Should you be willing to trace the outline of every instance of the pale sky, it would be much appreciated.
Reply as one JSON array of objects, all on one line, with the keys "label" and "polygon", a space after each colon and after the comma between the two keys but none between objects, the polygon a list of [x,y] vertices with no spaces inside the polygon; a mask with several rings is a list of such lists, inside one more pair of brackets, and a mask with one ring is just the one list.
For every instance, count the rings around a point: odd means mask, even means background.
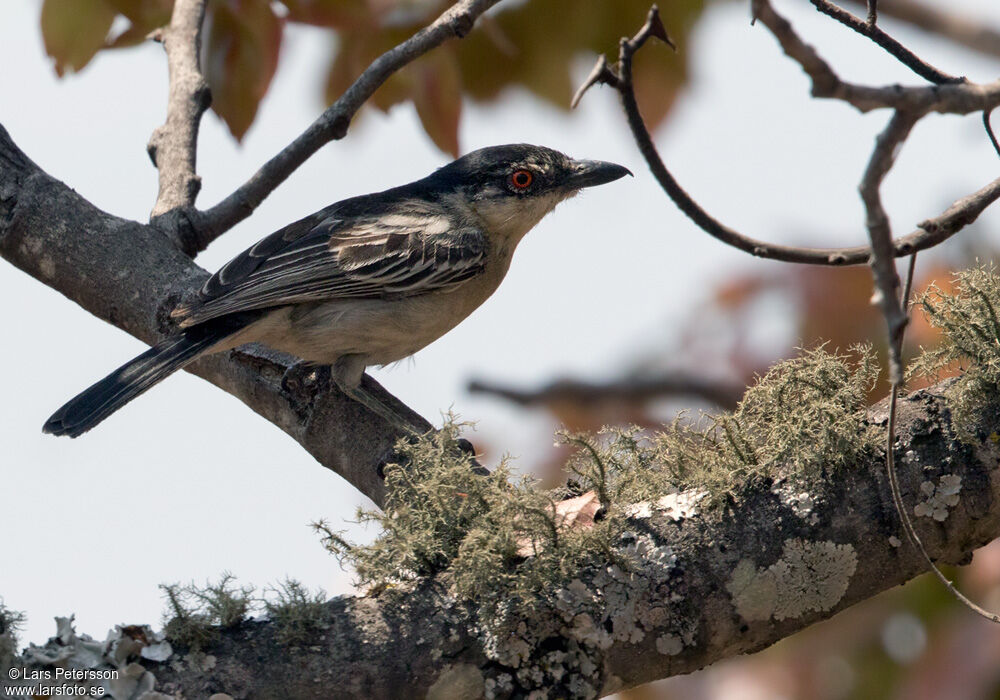
[{"label": "pale sky", "polygon": [[[0,524],[7,545],[0,574],[0,598],[29,617],[24,640],[40,643],[54,631],[52,616],[76,613],[78,630],[100,638],[114,623],[159,623],[162,606],[157,583],[212,579],[228,569],[243,583],[265,586],[288,575],[331,593],[349,592],[351,578],[323,548],[307,524],[321,517],[365,538],[348,520],[365,499],[341,478],[321,467],[292,440],[230,396],[183,372],[171,378],[77,441],[42,435],[40,425],[66,400],[145,348],[143,344],[94,317],[5,262],[0,262],[0,288],[8,331],[0,348],[0,466],[4,499]],[[545,144],[577,157],[613,160],[629,167],[638,176],[587,192],[562,206],[525,239],[499,292],[455,331],[398,366],[374,372],[380,383],[435,423],[448,408],[479,424],[480,440],[518,456],[527,469],[556,428],[544,415],[466,394],[465,384],[473,375],[529,387],[565,374],[596,380],[612,376],[631,359],[669,345],[673,328],[727,275],[765,264],[709,239],[678,213],[642,165],[611,90],[595,89],[571,118],[517,91],[490,107],[466,105],[462,126],[463,149],[519,141]],[[750,27],[746,2],[716,6],[698,24],[693,57],[694,80],[656,141],[679,180],[714,216],[748,233],[774,242],[853,246],[866,240],[856,185],[887,112],[861,116],[843,104],[811,100],[801,69],[784,58],[766,29]],[[35,0],[8,0],[0,30],[0,121],[30,158],[99,206],[114,214],[146,221],[156,195],[156,175],[144,150],[151,130],[163,122],[167,73],[159,44],[100,56],[80,74],[57,81],[42,47]],[[345,140],[329,145],[302,167],[247,220],[210,247],[197,261],[211,271],[273,229],[339,199],[408,182],[447,162],[423,134],[411,107],[398,107],[388,115],[367,113]],[[330,51],[327,33],[294,26],[287,34],[279,73],[245,142],[237,146],[212,113],[204,119],[199,155],[203,207],[217,202],[310,123],[320,110],[320,85]],[[927,118],[917,127],[882,190],[898,234],[996,177],[1000,167],[975,116]],[[871,44],[793,2],[777,4],[847,79],[918,84],[918,79]],[[979,81],[995,78],[1000,63],[929,40],[884,21],[886,26],[932,64]],[[1000,26],[1000,6],[990,0],[951,2]],[[981,217],[985,230],[999,228],[1000,208]],[[581,57],[579,79],[589,70],[594,57]]]}]

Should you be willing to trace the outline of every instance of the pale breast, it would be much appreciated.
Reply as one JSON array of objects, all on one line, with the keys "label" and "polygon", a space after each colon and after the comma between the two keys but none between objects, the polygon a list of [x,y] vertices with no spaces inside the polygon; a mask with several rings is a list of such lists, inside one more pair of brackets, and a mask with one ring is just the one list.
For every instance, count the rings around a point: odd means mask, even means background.
[{"label": "pale breast", "polygon": [[383,365],[392,363],[411,355],[442,336],[467,317],[495,291],[510,265],[508,260],[498,264],[489,265],[484,273],[449,291],[392,300],[365,299],[304,304],[277,310],[240,335],[239,342],[257,341],[318,364],[332,364],[343,355],[354,354],[367,356],[367,365]]}]

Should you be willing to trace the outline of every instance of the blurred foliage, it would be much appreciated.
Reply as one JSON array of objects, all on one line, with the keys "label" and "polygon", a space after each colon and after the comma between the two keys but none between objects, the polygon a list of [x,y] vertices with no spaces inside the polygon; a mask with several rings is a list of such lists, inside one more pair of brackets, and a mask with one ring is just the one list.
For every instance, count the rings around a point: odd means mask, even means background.
[{"label": "blurred foliage", "polygon": [[[523,88],[559,109],[567,110],[574,88],[572,73],[599,51],[615,58],[619,39],[636,31],[649,8],[649,0],[538,0],[500,3],[464,40],[449,42],[395,73],[375,94],[371,103],[383,112],[402,102],[412,102],[428,136],[442,150],[458,156],[462,98],[493,101],[509,88]],[[236,139],[241,140],[252,124],[277,69],[284,32],[289,23],[303,23],[328,28],[335,32],[333,59],[327,70],[325,100],[332,103],[379,56],[434,20],[451,3],[438,0],[287,0],[283,4],[262,0],[209,0],[204,51],[204,71],[213,93],[213,110],[223,119]],[[58,75],[82,70],[99,50],[137,45],[152,31],[170,23],[172,0],[44,0],[41,15],[42,36]],[[651,126],[663,121],[686,78],[686,39],[706,0],[674,0],[660,10],[665,23],[682,52],[676,57],[656,47],[637,57],[634,75],[642,108]]]}]

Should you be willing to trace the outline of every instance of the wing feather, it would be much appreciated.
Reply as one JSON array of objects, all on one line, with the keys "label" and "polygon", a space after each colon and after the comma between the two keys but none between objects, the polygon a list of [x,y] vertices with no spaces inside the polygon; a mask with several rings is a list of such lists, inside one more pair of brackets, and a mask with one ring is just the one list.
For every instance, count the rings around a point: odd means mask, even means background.
[{"label": "wing feather", "polygon": [[481,232],[473,228],[452,230],[441,215],[397,217],[339,217],[321,212],[269,235],[225,265],[203,286],[198,303],[175,311],[183,328],[235,312],[308,302],[338,299],[397,298],[448,290],[478,274],[484,267],[488,243]]}]

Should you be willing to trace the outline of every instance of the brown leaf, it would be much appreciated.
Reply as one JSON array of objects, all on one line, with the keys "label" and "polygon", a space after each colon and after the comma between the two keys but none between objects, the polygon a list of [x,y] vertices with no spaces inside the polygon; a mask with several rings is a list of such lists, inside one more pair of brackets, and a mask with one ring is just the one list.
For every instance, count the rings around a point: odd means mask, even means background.
[{"label": "brown leaf", "polygon": [[109,37],[106,43],[106,48],[122,48],[136,45],[144,41],[150,32],[169,23],[171,16],[173,4],[173,0],[104,0],[130,22],[130,26],[113,37]]},{"label": "brown leaf", "polygon": [[283,3],[288,10],[288,20],[291,21],[338,29],[353,29],[366,26],[373,27],[376,23],[376,8],[366,0],[285,0]]},{"label": "brown leaf", "polygon": [[462,104],[461,78],[453,52],[444,49],[439,49],[416,62],[407,70],[414,75],[412,98],[418,115],[425,130],[437,147],[457,158],[459,154],[459,139],[458,135]]},{"label": "brown leaf", "polygon": [[41,29],[47,54],[54,59],[54,67],[58,76],[63,76],[66,70],[77,71],[83,68],[104,45],[115,15],[114,9],[104,0],[45,0],[41,12]]},{"label": "brown leaf", "polygon": [[595,516],[602,506],[595,491],[591,490],[579,496],[561,501],[556,504],[556,511],[557,523],[560,528],[575,529],[584,529],[592,527],[595,521]]},{"label": "brown leaf", "polygon": [[211,15],[204,71],[213,95],[212,108],[225,122],[236,139],[241,140],[255,118],[260,101],[266,93],[277,67],[284,21],[275,15],[268,0],[216,0],[210,4]]},{"label": "brown leaf", "polygon": [[[601,509],[601,504],[595,491],[591,490],[579,496],[561,501],[555,504],[555,511],[554,515],[557,528],[561,530],[570,529],[586,529],[594,526],[596,513]],[[528,537],[518,538],[517,554],[522,557],[534,556],[537,552],[537,542]]]}]

